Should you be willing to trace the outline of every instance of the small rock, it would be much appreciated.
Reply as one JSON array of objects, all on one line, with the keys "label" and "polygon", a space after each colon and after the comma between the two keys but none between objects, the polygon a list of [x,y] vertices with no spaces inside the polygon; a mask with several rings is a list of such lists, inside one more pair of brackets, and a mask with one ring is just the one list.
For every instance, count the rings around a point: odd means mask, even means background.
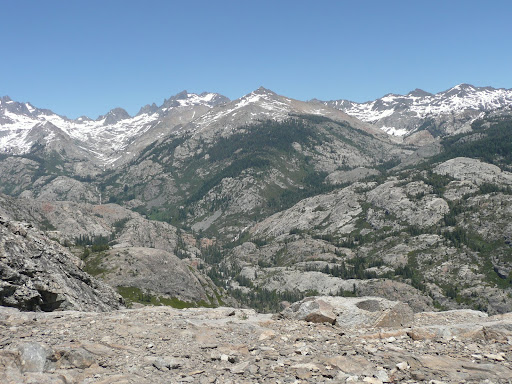
[{"label": "small rock", "polygon": [[271,339],[275,337],[275,332],[272,330],[266,330],[262,332],[259,337],[259,341],[263,341],[269,339]]},{"label": "small rock", "polygon": [[164,371],[172,369],[177,369],[182,367],[182,363],[179,361],[173,358],[167,358],[157,357],[153,362],[153,366],[154,366],[161,371]]},{"label": "small rock", "polygon": [[383,369],[378,369],[374,375],[375,377],[383,382],[389,382],[390,380],[388,373]]},{"label": "small rock", "polygon": [[153,362],[153,366],[159,370],[162,371],[166,371],[169,369],[165,363],[165,362],[162,358],[158,358]]},{"label": "small rock", "polygon": [[259,369],[260,368],[256,365],[252,364],[248,366],[247,371],[252,375],[256,375],[258,373]]},{"label": "small rock", "polygon": [[38,343],[32,342],[21,344],[18,348],[19,354],[20,352],[21,368],[22,372],[43,372],[45,367],[47,357],[50,355],[49,350],[44,346]]},{"label": "small rock", "polygon": [[60,368],[70,369],[74,368],[83,369],[88,368],[95,363],[95,359],[93,355],[88,351],[82,348],[77,348],[79,349],[74,349],[64,352],[62,357],[59,361]]},{"label": "small rock", "polygon": [[298,369],[295,374],[295,377],[300,380],[308,380],[312,378],[313,376],[312,372],[308,370],[304,369]]},{"label": "small rock", "polygon": [[407,362],[403,361],[405,362],[401,362],[396,364],[396,368],[401,371],[404,371],[409,369],[410,367]]},{"label": "small rock", "polygon": [[425,381],[426,379],[426,375],[424,373],[417,371],[413,371],[412,373],[411,371],[411,376],[414,380],[421,381]]},{"label": "small rock", "polygon": [[302,363],[291,366],[291,368],[296,369],[305,369],[311,371],[319,371],[319,367],[316,365],[312,363]]},{"label": "small rock", "polygon": [[231,372],[235,374],[243,374],[250,363],[247,361],[245,362],[243,362],[236,365],[231,368]]},{"label": "small rock", "polygon": [[204,343],[206,344],[201,344],[200,347],[202,349],[215,349],[219,346],[217,344],[213,343]]},{"label": "small rock", "polygon": [[497,361],[504,361],[505,359],[503,355],[504,354],[485,354],[484,356],[489,359]]},{"label": "small rock", "polygon": [[372,377],[366,377],[363,379],[363,383],[364,382],[372,384],[382,384],[384,383],[380,380],[376,378]]},{"label": "small rock", "polygon": [[205,372],[204,370],[196,370],[191,372],[190,372],[185,376],[190,376],[188,377],[201,374]]}]

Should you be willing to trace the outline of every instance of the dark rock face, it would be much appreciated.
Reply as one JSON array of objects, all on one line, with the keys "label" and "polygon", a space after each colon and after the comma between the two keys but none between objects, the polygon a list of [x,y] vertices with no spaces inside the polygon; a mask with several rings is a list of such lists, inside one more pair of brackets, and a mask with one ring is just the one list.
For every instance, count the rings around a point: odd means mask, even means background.
[{"label": "dark rock face", "polygon": [[122,308],[122,299],[112,288],[88,275],[80,269],[81,261],[60,245],[38,232],[28,224],[6,220],[0,217],[0,305],[14,307],[24,310],[35,311],[75,310],[84,311],[107,311]]}]

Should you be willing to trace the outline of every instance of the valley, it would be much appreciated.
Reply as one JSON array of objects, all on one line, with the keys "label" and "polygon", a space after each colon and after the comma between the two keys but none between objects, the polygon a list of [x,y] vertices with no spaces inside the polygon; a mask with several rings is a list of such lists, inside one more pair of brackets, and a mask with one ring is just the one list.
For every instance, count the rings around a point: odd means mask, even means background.
[{"label": "valley", "polygon": [[[370,104],[292,100],[262,87],[235,101],[214,93],[190,94],[185,91],[164,101],[162,105],[146,105],[135,118],[118,108],[95,120],[83,118],[74,121],[3,96],[0,106],[0,215],[6,223],[28,223],[50,242],[56,242],[85,270],[119,291],[129,305],[154,303],[184,306],[246,305],[264,312],[281,310],[284,304],[312,295],[375,296],[406,302],[416,311],[469,308],[496,314],[512,311],[512,252],[510,244],[512,169],[510,161],[512,115],[508,90],[460,85],[434,96],[417,90],[405,96],[389,95]],[[384,126],[396,127],[392,136]]]}]

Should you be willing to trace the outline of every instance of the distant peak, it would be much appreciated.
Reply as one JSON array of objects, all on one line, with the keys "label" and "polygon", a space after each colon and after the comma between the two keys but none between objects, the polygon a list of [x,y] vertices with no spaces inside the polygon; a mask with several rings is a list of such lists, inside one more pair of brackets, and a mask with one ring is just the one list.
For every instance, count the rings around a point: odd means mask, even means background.
[{"label": "distant peak", "polygon": [[412,96],[419,97],[432,96],[432,94],[421,89],[417,88],[415,89],[407,94],[407,95]]},{"label": "distant peak", "polygon": [[116,115],[114,116],[123,115],[129,117],[131,117],[130,116],[126,110],[120,107],[118,107],[111,109],[108,113],[108,115]]},{"label": "distant peak", "polygon": [[9,96],[5,95],[6,96],[2,96],[0,99],[1,101],[5,102],[12,101],[12,100]]},{"label": "distant peak", "polygon": [[474,91],[478,89],[478,88],[472,85],[466,83],[462,83],[453,87],[446,91],[444,92],[452,93],[461,92]]},{"label": "distant peak", "polygon": [[189,98],[189,94],[187,90],[184,90],[164,100],[162,107],[167,107],[167,108],[171,107],[175,107],[180,105],[179,100],[185,100]]},{"label": "distant peak", "polygon": [[461,83],[452,88],[453,89],[458,89],[462,90],[475,89],[475,87],[469,84],[465,83]]},{"label": "distant peak", "polygon": [[261,86],[253,92],[251,93],[256,94],[265,94],[276,95],[276,93],[262,86]]},{"label": "distant peak", "polygon": [[448,91],[440,92],[446,96],[464,95],[470,92],[477,90],[477,88],[469,84],[463,83],[461,83],[447,90]]},{"label": "distant peak", "polygon": [[105,124],[114,124],[122,120],[127,119],[131,117],[125,109],[118,107],[113,109],[112,109],[105,115],[99,117],[98,120],[106,119],[105,120]]}]

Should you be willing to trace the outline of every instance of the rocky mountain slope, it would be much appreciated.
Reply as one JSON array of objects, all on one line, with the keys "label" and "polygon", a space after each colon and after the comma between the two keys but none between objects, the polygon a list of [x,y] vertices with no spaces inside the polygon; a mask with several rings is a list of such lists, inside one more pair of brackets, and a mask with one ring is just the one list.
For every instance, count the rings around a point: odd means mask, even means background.
[{"label": "rocky mountain slope", "polygon": [[445,91],[433,94],[417,89],[405,95],[388,94],[376,100],[363,103],[358,103],[345,100],[336,100],[324,102],[324,104],[341,110],[361,120],[372,124],[390,134],[398,136],[408,136],[419,131],[426,130],[434,136],[439,136],[467,131],[474,120],[487,112],[503,109],[510,109],[512,102],[512,90],[502,89],[497,89],[490,87],[477,87],[467,84],[460,84]]},{"label": "rocky mountain slope", "polygon": [[82,311],[109,311],[123,307],[122,298],[109,286],[83,272],[80,267],[82,262],[65,248],[51,240],[29,225],[0,217],[0,305],[19,308],[24,310],[35,311],[75,310]]},{"label": "rocky mountain slope", "polygon": [[[252,306],[268,310],[272,301],[293,300],[314,293],[350,296],[370,294],[408,302],[416,311],[437,308],[479,308],[495,314],[511,311],[512,275],[510,236],[510,207],[511,179],[510,152],[511,118],[500,118],[473,124],[472,133],[447,138],[441,142],[441,153],[416,166],[398,166],[381,174],[304,199],[289,208],[272,215],[249,227],[231,246],[220,266],[213,266],[209,275],[229,283],[233,295]],[[462,154],[474,157],[456,157]]]},{"label": "rocky mountain slope", "polygon": [[[246,242],[234,248],[222,267],[236,272],[233,288],[256,287],[281,293],[292,292],[350,295],[373,294],[408,302],[416,311],[437,307],[454,308],[461,305],[484,309],[492,313],[509,312],[512,308],[511,293],[511,273],[509,236],[510,226],[506,221],[510,216],[510,173],[502,171],[497,167],[468,158],[457,158],[440,164],[430,173],[403,172],[400,178],[390,177],[380,182],[359,182],[331,193],[318,195],[301,201],[292,207],[269,217],[247,230]],[[492,186],[484,183],[492,178],[494,182]],[[462,167],[470,172],[458,173]],[[489,192],[499,188],[506,192]],[[502,178],[506,183],[495,183]]]},{"label": "rocky mountain slope", "polygon": [[[163,307],[150,307],[106,313],[61,312],[57,313],[21,313],[11,308],[0,307],[0,380],[5,383],[68,383],[72,382],[119,383],[239,383],[295,382],[300,383],[386,383],[390,382],[449,383],[508,383],[512,374],[512,319],[510,314],[488,317],[485,313],[474,311],[426,312],[414,314],[403,304],[376,298],[342,299],[328,305],[329,298],[318,298],[296,304],[300,310],[295,317],[286,312],[283,317],[258,314],[251,310],[226,308],[177,310]],[[337,320],[334,325],[317,317],[323,313]],[[303,316],[316,322],[305,322]],[[350,323],[342,322],[350,317]]]}]

